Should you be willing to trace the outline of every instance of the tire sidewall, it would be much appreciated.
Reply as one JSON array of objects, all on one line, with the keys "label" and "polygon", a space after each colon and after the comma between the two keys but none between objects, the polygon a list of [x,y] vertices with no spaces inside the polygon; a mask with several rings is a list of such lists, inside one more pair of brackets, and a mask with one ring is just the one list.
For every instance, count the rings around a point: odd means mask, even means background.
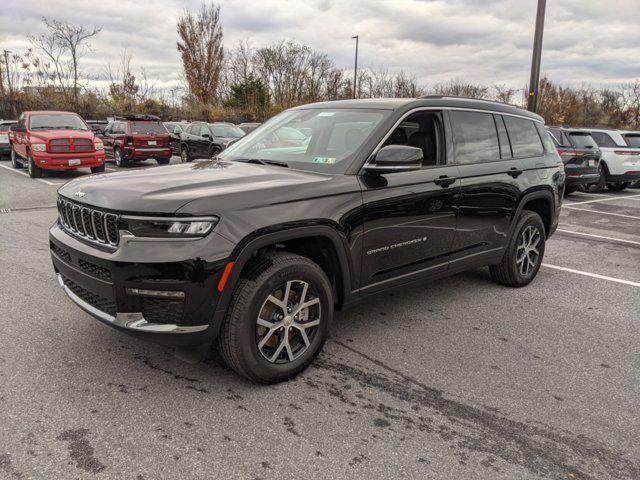
[{"label": "tire sidewall", "polygon": [[189,155],[188,150],[186,146],[183,146],[181,149],[181,162],[184,163],[188,163],[189,161]]},{"label": "tire sidewall", "polygon": [[122,155],[119,148],[116,147],[114,150],[114,161],[117,167],[123,167],[122,156]]},{"label": "tire sidewall", "polygon": [[[546,245],[546,237],[545,228],[541,218],[536,212],[526,212],[520,219],[514,231],[514,234],[509,244],[509,267],[514,278],[518,286],[523,286],[529,284],[536,276],[543,262]],[[540,234],[540,242],[538,243],[539,259],[534,269],[526,277],[521,274],[517,265],[517,250],[521,240],[521,236],[523,232],[529,226],[535,226],[538,230]]]},{"label": "tire sidewall", "polygon": [[21,164],[19,163],[17,159],[17,155],[14,149],[12,147],[11,150],[11,163],[13,168],[17,169],[21,168]]},{"label": "tire sidewall", "polygon": [[[243,367],[265,382],[277,382],[291,377],[305,368],[320,352],[328,334],[333,314],[332,294],[329,282],[324,274],[320,269],[304,263],[294,265],[287,265],[274,271],[265,279],[263,278],[259,285],[254,285],[255,291],[247,305],[242,310],[236,318],[242,323],[236,326],[239,330],[237,347],[241,352],[241,358],[245,361]],[[276,289],[289,280],[301,280],[307,282],[320,299],[321,319],[318,330],[306,351],[293,361],[282,364],[274,364],[265,359],[258,349],[255,336],[256,321],[261,308],[268,295],[272,294]]]}]

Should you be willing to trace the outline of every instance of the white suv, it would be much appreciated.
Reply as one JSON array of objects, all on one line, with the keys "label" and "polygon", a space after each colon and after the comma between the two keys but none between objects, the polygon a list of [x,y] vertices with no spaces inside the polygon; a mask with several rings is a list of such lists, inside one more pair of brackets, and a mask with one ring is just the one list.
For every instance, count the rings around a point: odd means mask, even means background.
[{"label": "white suv", "polygon": [[599,168],[600,172],[599,189],[607,188],[614,191],[624,190],[631,182],[640,180],[640,132],[634,132],[618,130],[600,129],[584,129],[589,131],[601,150],[602,156]]}]

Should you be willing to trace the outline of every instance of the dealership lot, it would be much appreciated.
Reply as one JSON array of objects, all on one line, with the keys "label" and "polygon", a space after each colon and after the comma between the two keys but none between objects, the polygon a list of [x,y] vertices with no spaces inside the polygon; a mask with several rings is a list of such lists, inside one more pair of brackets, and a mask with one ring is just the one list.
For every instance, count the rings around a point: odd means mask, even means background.
[{"label": "dealership lot", "polygon": [[[138,342],[94,321],[64,297],[55,280],[49,256],[47,230],[56,217],[55,190],[81,171],[34,180],[13,171],[4,159],[0,163],[0,317],[0,437],[0,478],[299,478],[512,478],[640,479],[640,447],[637,442],[640,381],[636,346],[640,343],[640,189],[616,193],[577,193],[567,199],[558,232],[547,245],[545,265],[532,285],[515,291],[492,283],[485,270],[472,271],[439,281],[392,291],[336,316],[330,339],[317,362],[291,382],[267,387],[252,385],[212,361],[196,365],[185,364],[160,346]],[[107,171],[119,170],[109,163]]]}]

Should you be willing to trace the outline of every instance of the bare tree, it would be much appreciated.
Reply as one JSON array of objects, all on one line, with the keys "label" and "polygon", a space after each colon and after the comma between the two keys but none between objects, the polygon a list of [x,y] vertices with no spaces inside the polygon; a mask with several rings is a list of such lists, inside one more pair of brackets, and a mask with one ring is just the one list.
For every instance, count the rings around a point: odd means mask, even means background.
[{"label": "bare tree", "polygon": [[77,109],[78,104],[79,90],[78,84],[80,75],[79,66],[79,60],[89,48],[87,40],[96,35],[102,30],[102,26],[94,26],[90,28],[56,20],[49,21],[43,16],[43,22],[46,28],[46,32],[39,36],[29,36],[30,40],[34,46],[43,51],[52,63],[60,86],[66,94],[71,87],[74,105]]},{"label": "bare tree", "polygon": [[213,105],[218,96],[218,86],[224,61],[223,34],[220,18],[220,6],[213,3],[208,4],[203,3],[199,12],[195,14],[188,10],[179,18],[177,28],[180,39],[177,43],[177,48],[181,55],[185,75],[191,94],[200,102],[209,106]]}]

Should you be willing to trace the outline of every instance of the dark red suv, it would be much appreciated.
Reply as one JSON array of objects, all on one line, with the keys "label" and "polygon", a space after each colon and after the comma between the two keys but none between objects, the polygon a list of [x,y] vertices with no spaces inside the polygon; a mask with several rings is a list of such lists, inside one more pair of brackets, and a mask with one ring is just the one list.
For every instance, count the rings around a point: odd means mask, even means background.
[{"label": "dark red suv", "polygon": [[131,162],[149,159],[155,159],[159,165],[169,164],[172,155],[170,141],[170,136],[159,117],[150,115],[132,115],[123,117],[117,117],[108,124],[102,136],[107,157],[112,158],[118,167],[127,167]]}]

